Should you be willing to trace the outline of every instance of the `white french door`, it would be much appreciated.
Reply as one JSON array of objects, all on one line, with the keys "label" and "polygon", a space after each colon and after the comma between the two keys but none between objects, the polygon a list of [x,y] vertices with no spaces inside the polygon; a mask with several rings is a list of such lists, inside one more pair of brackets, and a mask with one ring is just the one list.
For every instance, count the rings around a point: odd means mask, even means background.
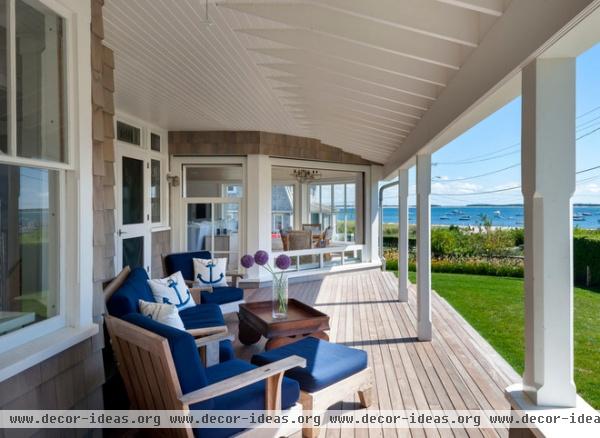
[{"label": "white french door", "polygon": [[214,258],[227,258],[227,272],[231,273],[238,272],[241,247],[241,229],[242,219],[241,210],[242,206],[241,199],[231,198],[183,198],[183,229],[188,230],[184,234],[185,246],[188,251],[206,250],[211,252]]},{"label": "white french door", "polygon": [[117,183],[117,227],[116,231],[117,255],[117,271],[128,265],[132,268],[144,267],[150,275],[151,263],[151,229],[150,206],[150,179],[148,170],[151,161],[146,152],[138,147],[126,145],[120,145],[117,149],[116,175]]}]

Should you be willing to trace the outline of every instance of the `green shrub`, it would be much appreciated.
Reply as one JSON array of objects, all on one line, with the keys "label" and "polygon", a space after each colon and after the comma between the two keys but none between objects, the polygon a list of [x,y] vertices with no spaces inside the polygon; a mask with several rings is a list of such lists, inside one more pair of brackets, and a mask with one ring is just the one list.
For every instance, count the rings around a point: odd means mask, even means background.
[{"label": "green shrub", "polygon": [[[523,265],[523,259],[516,257],[461,257],[449,258],[433,258],[431,262],[431,268],[432,272],[456,273],[482,275],[522,278],[524,270]],[[391,250],[384,251],[384,257],[386,264],[386,270],[391,271],[398,271],[398,256],[397,251]],[[416,262],[411,254],[409,261],[409,270],[416,271]]]},{"label": "green shrub", "polygon": [[596,286],[600,285],[600,235],[597,231],[585,230],[575,232],[573,244],[574,260],[574,275],[575,283],[581,285],[588,285],[587,271],[589,266],[590,273],[589,286]]}]

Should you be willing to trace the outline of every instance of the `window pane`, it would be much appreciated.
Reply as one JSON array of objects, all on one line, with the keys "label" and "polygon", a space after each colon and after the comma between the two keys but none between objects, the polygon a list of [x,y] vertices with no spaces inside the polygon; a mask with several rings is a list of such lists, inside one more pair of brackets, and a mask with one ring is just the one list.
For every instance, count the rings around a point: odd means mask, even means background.
[{"label": "window pane", "polygon": [[187,215],[188,220],[187,225],[187,241],[188,251],[192,251],[207,250],[212,251],[212,237],[213,233],[212,212],[212,204],[208,203],[198,203],[196,204],[189,204]]},{"label": "window pane", "polygon": [[0,152],[4,153],[8,152],[8,81],[8,75],[7,60],[8,55],[7,28],[7,4],[6,0],[0,0]]},{"label": "window pane", "polygon": [[243,181],[242,166],[231,165],[229,166],[186,166],[185,179],[185,197],[243,197]]},{"label": "window pane", "polygon": [[347,232],[346,241],[354,242],[356,238],[356,232],[357,222],[356,217],[357,213],[356,208],[356,183],[346,184],[346,215],[347,223],[346,234]]},{"label": "window pane", "polygon": [[161,164],[159,160],[151,160],[151,217],[153,223],[161,223]]},{"label": "window pane", "polygon": [[159,135],[157,134],[151,133],[150,142],[151,150],[159,152],[161,151],[161,139]]},{"label": "window pane", "polygon": [[144,197],[143,199],[144,188],[143,161],[127,157],[122,157],[122,203],[123,225],[144,223]]},{"label": "window pane", "polygon": [[293,229],[294,201],[294,185],[272,185],[272,231],[277,232],[280,230],[289,230]]},{"label": "window pane", "polygon": [[67,157],[67,136],[64,37],[63,28],[63,19],[42,5],[35,3],[16,0],[16,65],[17,87],[17,154],[22,157],[42,159],[61,162],[65,162]]},{"label": "window pane", "polygon": [[322,218],[321,229],[323,230],[330,226],[331,226],[331,218],[332,196],[332,186],[327,184],[321,186],[321,220]]},{"label": "window pane", "polygon": [[58,215],[59,195],[59,175],[57,171],[5,165],[0,165],[0,335],[57,315],[59,310],[59,219]]},{"label": "window pane", "polygon": [[120,121],[117,121],[117,140],[139,146],[141,143],[141,129]]},{"label": "window pane", "polygon": [[144,239],[143,235],[138,237],[128,238],[122,240],[123,262],[123,267],[128,266],[132,269],[139,267],[143,267],[144,261]]}]

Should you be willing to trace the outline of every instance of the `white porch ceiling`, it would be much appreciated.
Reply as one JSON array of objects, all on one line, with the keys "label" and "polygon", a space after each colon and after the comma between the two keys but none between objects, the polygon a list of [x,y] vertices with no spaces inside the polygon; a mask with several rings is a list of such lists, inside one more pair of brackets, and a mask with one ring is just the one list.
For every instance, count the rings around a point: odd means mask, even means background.
[{"label": "white porch ceiling", "polygon": [[502,16],[511,0],[374,0],[267,1],[233,0],[209,3],[210,26],[204,24],[204,0],[107,0],[105,7],[105,36],[107,44],[115,51],[116,104],[118,109],[171,130],[259,130],[312,137],[377,162],[385,163],[416,126],[494,23]]}]

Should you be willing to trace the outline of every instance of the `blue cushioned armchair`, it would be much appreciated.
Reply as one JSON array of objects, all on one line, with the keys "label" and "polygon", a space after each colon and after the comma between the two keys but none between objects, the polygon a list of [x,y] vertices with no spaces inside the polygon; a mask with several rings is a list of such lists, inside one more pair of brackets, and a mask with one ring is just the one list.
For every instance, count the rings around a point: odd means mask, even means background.
[{"label": "blue cushioned armchair", "polygon": [[[307,364],[305,360],[295,355],[260,368],[235,358],[220,364],[205,368],[200,361],[197,347],[202,341],[195,340],[189,333],[161,324],[138,313],[132,313],[120,319],[108,316],[106,322],[121,374],[133,409],[152,410],[264,410],[293,410],[300,412],[302,407],[297,403],[300,393],[298,382],[284,377],[284,371]],[[240,429],[174,429],[172,435],[188,437],[227,437],[244,431]],[[278,431],[273,429],[273,436],[288,435],[299,431],[298,425],[288,429]]]},{"label": "blue cushioned armchair", "polygon": [[[220,287],[208,288],[211,290],[202,290],[200,294],[202,303],[219,304],[224,315],[225,314],[239,311],[239,304],[244,303],[243,294],[243,290],[237,287],[235,280],[239,275],[235,274],[227,274],[233,277],[235,283],[227,287]],[[183,277],[190,287],[193,283],[194,279],[194,275],[193,258],[209,260],[213,257],[209,251],[196,251],[194,252],[184,252],[167,254],[162,256],[163,262],[163,268],[166,275],[170,275],[179,271],[181,271]]]},{"label": "blue cushioned armchair", "polygon": [[[138,300],[151,302],[155,301],[151,290],[147,282],[149,278],[145,269],[139,267],[131,270],[128,266],[104,288],[104,292],[108,314],[115,317],[119,318],[139,312]],[[208,336],[220,333],[227,333],[227,328],[220,307],[215,304],[202,304],[182,310],[179,314],[188,333],[196,338]],[[207,344],[203,350],[207,365],[230,359],[234,356],[231,340],[223,340],[219,343]]]}]

